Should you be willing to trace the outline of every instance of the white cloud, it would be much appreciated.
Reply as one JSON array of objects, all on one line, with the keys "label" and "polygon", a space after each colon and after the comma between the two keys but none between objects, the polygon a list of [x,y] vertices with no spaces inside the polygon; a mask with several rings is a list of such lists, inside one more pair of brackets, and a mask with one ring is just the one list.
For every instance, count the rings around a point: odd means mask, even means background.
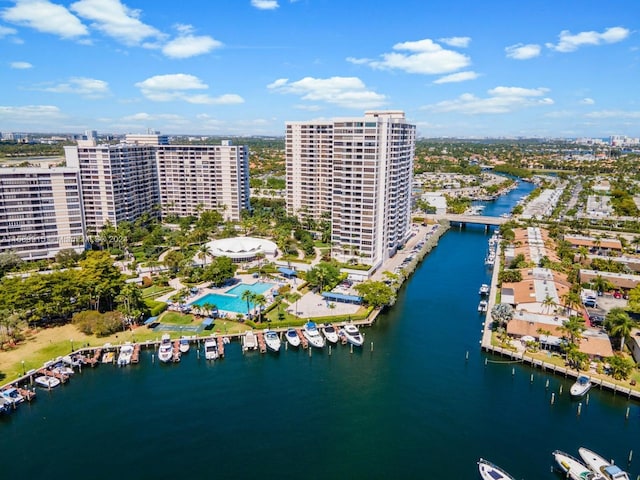
[{"label": "white cloud", "polygon": [[194,104],[234,104],[243,103],[244,99],[240,96],[235,94],[226,94],[216,97],[212,97],[206,94],[189,94],[188,91],[199,90],[206,90],[210,88],[197,77],[189,74],[170,74],[166,75],[157,75],[135,84],[146,98],[153,101],[174,101],[179,100]]},{"label": "white cloud", "polygon": [[567,30],[562,31],[559,35],[559,40],[558,44],[546,43],[547,47],[556,51],[564,53],[572,52],[585,45],[599,45],[619,42],[627,38],[631,32],[627,29],[623,27],[611,27],[601,33],[593,31],[587,31],[578,33],[573,35]]},{"label": "white cloud", "polygon": [[466,48],[470,44],[471,38],[469,37],[450,37],[448,38],[441,38],[437,40],[440,42],[453,47]]},{"label": "white cloud", "polygon": [[506,56],[513,59],[520,60],[524,60],[534,58],[539,56],[541,52],[541,46],[536,44],[526,44],[519,43],[505,48]]},{"label": "white cloud", "polygon": [[580,103],[584,105],[591,105],[595,104],[595,100],[591,98],[588,97],[581,99]]},{"label": "white cloud", "polygon": [[94,98],[103,97],[109,93],[108,83],[104,81],[90,78],[80,77],[72,77],[67,81],[50,87],[36,88],[39,90],[55,93],[68,93],[77,94],[85,97]]},{"label": "white cloud", "polygon": [[147,38],[160,39],[165,36],[155,28],[144,23],[139,19],[141,11],[129,8],[118,0],[80,0],[70,5],[71,10],[81,17],[94,22],[91,26],[122,43],[129,45],[141,45]]},{"label": "white cloud", "polygon": [[604,110],[592,112],[585,114],[586,117],[591,118],[603,118],[601,119],[609,118],[632,119],[640,119],[640,111],[632,111],[610,110]]},{"label": "white cloud", "polygon": [[447,75],[436,80],[432,83],[437,84],[452,83],[465,81],[472,80],[478,78],[479,74],[475,72],[471,71],[465,71],[456,73]]},{"label": "white cloud", "polygon": [[41,32],[57,35],[63,38],[73,38],[86,36],[89,33],[87,27],[75,16],[64,7],[60,5],[54,4],[46,0],[18,0],[15,5],[2,11],[2,18],[7,22],[25,26],[32,28]]},{"label": "white cloud", "polygon": [[454,72],[471,64],[469,57],[454,51],[445,49],[430,39],[399,43],[393,46],[394,52],[381,54],[382,60],[359,59],[350,57],[346,60],[355,64],[368,64],[371,68],[381,69],[400,70],[410,73],[433,75]]},{"label": "white cloud", "polygon": [[0,119],[11,122],[12,124],[27,123],[32,123],[49,120],[57,120],[65,117],[64,116],[58,107],[49,105],[28,105],[26,106],[0,106]]},{"label": "white cloud", "polygon": [[313,112],[320,111],[324,108],[319,105],[310,105],[298,104],[300,105],[295,105],[294,108],[301,110]]},{"label": "white cloud", "polygon": [[347,108],[354,108],[358,109],[379,107],[385,103],[386,97],[371,90],[367,89],[366,85],[357,77],[331,77],[326,79],[309,77],[290,83],[288,79],[278,79],[266,87],[278,93],[299,95],[304,100],[325,102]]},{"label": "white cloud", "polygon": [[435,112],[454,112],[472,115],[473,114],[492,114],[509,113],[522,108],[544,105],[551,105],[554,103],[552,99],[544,96],[549,90],[545,88],[530,89],[519,87],[506,87],[500,86],[488,91],[489,96],[485,98],[480,98],[470,93],[466,93],[453,100],[444,101],[434,104],[428,105],[422,108]]},{"label": "white cloud", "polygon": [[277,0],[251,0],[251,5],[256,8],[262,10],[271,10],[276,9],[280,6],[279,5]]},{"label": "white cloud", "polygon": [[162,51],[165,56],[172,58],[187,58],[207,53],[214,49],[222,46],[222,43],[209,36],[196,36],[189,34],[184,34],[164,44]]},{"label": "white cloud", "polygon": [[22,61],[16,61],[10,63],[10,67],[13,69],[29,69],[34,67],[31,63]]},{"label": "white cloud", "polygon": [[17,30],[13,29],[14,28],[7,27],[0,25],[0,38],[2,38],[6,36],[13,35],[17,33]]}]

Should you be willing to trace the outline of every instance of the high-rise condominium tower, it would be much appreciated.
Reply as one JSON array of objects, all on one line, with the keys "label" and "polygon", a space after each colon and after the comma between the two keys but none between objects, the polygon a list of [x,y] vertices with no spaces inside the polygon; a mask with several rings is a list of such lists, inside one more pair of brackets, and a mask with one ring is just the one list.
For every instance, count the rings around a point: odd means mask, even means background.
[{"label": "high-rise condominium tower", "polygon": [[403,112],[395,111],[367,111],[363,118],[341,118],[330,121],[306,122],[287,122],[286,131],[287,207],[290,213],[302,217],[311,217],[316,220],[329,216],[332,226],[332,256],[342,262],[364,263],[376,267],[389,257],[407,240],[411,229],[411,192],[415,146],[415,126],[407,123]]}]

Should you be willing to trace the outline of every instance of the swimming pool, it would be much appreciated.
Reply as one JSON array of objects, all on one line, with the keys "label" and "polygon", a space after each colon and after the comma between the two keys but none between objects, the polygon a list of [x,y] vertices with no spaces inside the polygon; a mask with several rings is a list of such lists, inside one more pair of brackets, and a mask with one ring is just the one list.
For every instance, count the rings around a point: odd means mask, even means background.
[{"label": "swimming pool", "polygon": [[248,284],[242,283],[232,288],[221,294],[214,293],[210,293],[191,303],[191,305],[201,306],[207,303],[215,305],[219,310],[232,312],[236,313],[247,314],[247,302],[241,298],[244,291],[250,291],[256,294],[262,294],[272,288],[277,286],[277,284],[262,282],[257,282],[253,284]]}]

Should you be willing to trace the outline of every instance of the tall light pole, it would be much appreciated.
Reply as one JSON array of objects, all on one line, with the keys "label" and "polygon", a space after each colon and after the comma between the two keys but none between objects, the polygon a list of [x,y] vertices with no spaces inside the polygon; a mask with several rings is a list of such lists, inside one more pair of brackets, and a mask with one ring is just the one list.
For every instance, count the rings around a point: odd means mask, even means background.
[{"label": "tall light pole", "polygon": [[75,351],[74,350],[73,339],[70,339],[71,347],[71,352]]}]

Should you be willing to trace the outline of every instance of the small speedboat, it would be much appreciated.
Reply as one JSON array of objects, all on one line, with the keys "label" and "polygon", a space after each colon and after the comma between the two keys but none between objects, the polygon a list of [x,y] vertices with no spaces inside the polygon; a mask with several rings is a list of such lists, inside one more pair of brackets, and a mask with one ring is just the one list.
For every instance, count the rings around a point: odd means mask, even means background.
[{"label": "small speedboat", "polygon": [[219,353],[216,338],[211,338],[206,340],[204,344],[205,356],[205,360],[215,360],[219,358]]},{"label": "small speedboat", "polygon": [[480,459],[477,463],[479,468],[479,472],[483,480],[515,480],[515,478],[499,467],[484,459],[480,458]]},{"label": "small speedboat", "polygon": [[298,347],[300,344],[300,338],[297,333],[297,332],[294,328],[290,328],[286,331],[285,336],[285,338],[289,344],[293,347]]},{"label": "small speedboat", "polygon": [[63,375],[70,376],[74,375],[75,371],[70,367],[63,362],[60,362],[56,364],[50,369],[54,372]]},{"label": "small speedboat", "polygon": [[184,337],[182,337],[179,342],[179,351],[182,353],[186,353],[188,352],[190,348],[190,344],[188,339]]},{"label": "small speedboat", "polygon": [[276,332],[271,330],[264,330],[264,340],[267,348],[274,352],[279,352],[281,346],[281,342],[280,338]]},{"label": "small speedboat", "polygon": [[302,332],[305,337],[308,341],[311,346],[318,348],[323,348],[325,344],[325,339],[320,333],[315,322],[309,320],[304,326]]},{"label": "small speedboat", "polygon": [[20,403],[24,401],[24,397],[17,389],[13,387],[2,389],[1,393],[2,397],[9,401],[11,401],[14,405]]},{"label": "small speedboat", "polygon": [[479,295],[483,295],[481,296],[487,295],[489,294],[490,288],[488,284],[482,284],[479,290]]},{"label": "small speedboat", "polygon": [[242,341],[243,343],[243,350],[255,350],[258,348],[258,344],[257,337],[253,331],[252,330],[248,330],[243,337]]},{"label": "small speedboat", "polygon": [[478,308],[478,312],[481,313],[486,313],[488,309],[488,302],[485,300],[481,300],[479,303]]},{"label": "small speedboat", "polygon": [[584,395],[588,392],[592,385],[592,384],[588,376],[584,375],[579,375],[575,382],[570,389],[570,395],[573,397],[580,397]]},{"label": "small speedboat", "polygon": [[13,402],[1,396],[0,397],[0,413],[10,413],[14,407],[14,406]]},{"label": "small speedboat", "polygon": [[160,361],[167,363],[173,361],[173,347],[170,336],[169,334],[164,334],[161,339],[161,343],[158,350],[158,357]]},{"label": "small speedboat", "polygon": [[37,385],[41,387],[49,389],[57,387],[61,383],[59,379],[48,375],[44,375],[38,377],[34,380]]},{"label": "small speedboat", "polygon": [[587,448],[581,447],[578,450],[580,456],[589,468],[599,476],[593,478],[612,480],[629,480],[630,478],[627,472],[624,471],[620,468]]},{"label": "small speedboat", "polygon": [[364,342],[363,336],[356,325],[350,324],[345,324],[341,330],[341,334],[346,338],[347,342],[355,346],[362,346]]},{"label": "small speedboat", "polygon": [[131,364],[131,359],[134,351],[134,347],[131,343],[127,343],[120,348],[120,350],[117,361],[118,366],[123,366]]},{"label": "small speedboat", "polygon": [[553,456],[560,470],[569,478],[573,480],[601,480],[604,478],[592,471],[580,461],[568,454],[558,450],[553,452]]},{"label": "small speedboat", "polygon": [[331,343],[335,344],[338,342],[339,338],[338,333],[333,325],[329,324],[325,324],[323,328],[322,327],[322,332],[327,341]]}]

